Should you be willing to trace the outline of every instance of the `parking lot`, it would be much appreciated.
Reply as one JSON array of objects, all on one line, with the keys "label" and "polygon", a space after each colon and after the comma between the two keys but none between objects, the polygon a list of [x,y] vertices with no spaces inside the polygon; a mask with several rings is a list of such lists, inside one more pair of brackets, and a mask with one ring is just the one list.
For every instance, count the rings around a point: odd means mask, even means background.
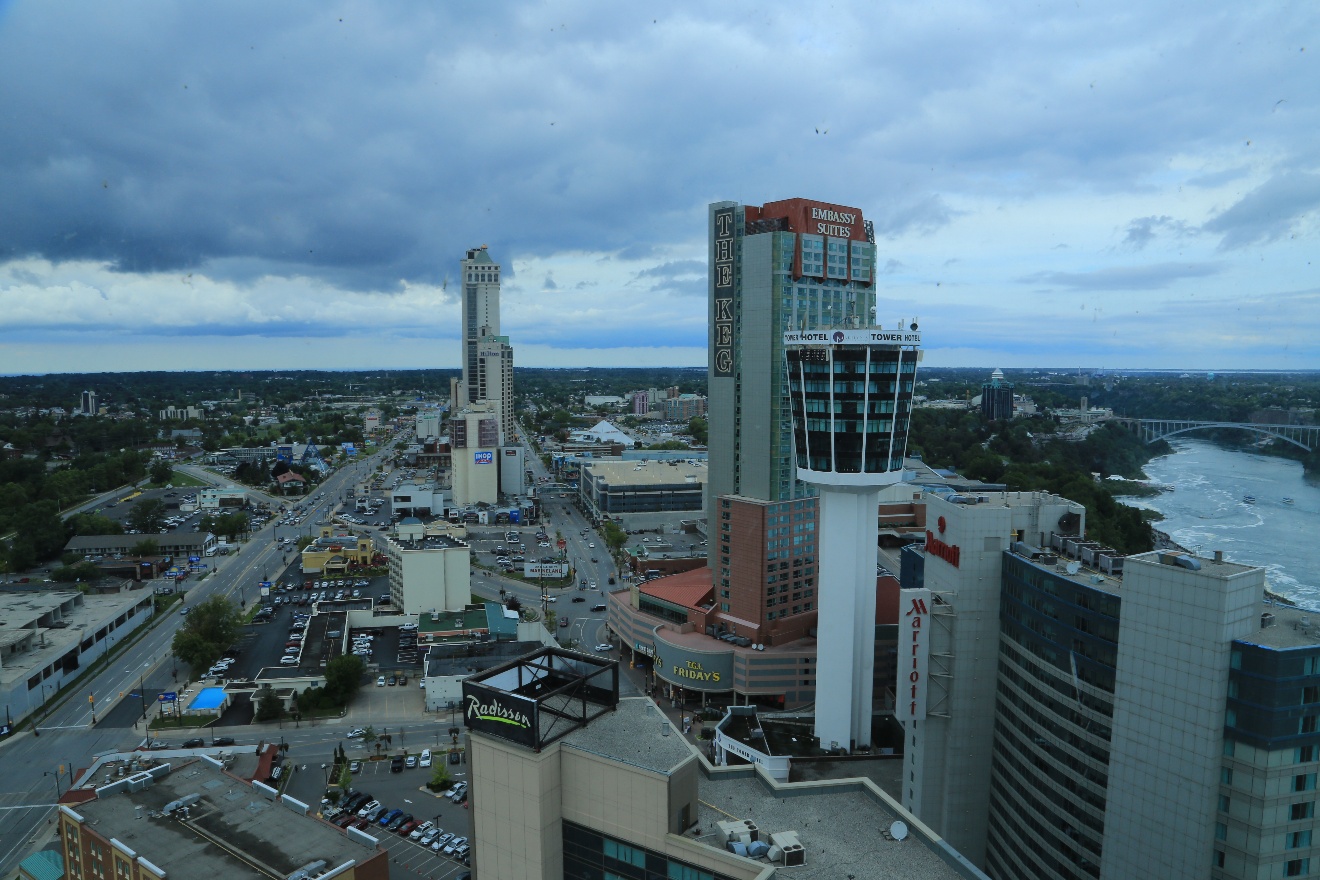
[{"label": "parking lot", "polygon": [[[465,807],[433,794],[424,787],[432,771],[426,768],[406,769],[399,773],[391,773],[389,760],[368,761],[360,740],[344,740],[350,760],[362,760],[362,767],[354,776],[352,791],[367,793],[390,811],[398,809],[420,821],[432,821],[446,832],[471,839],[471,814]],[[377,826],[364,829],[378,840],[389,851],[391,862],[419,876],[439,880],[450,880],[468,869],[457,860]],[[289,781],[286,792],[296,798],[312,804],[319,804],[325,788],[326,771],[321,769],[321,760],[310,756]],[[455,783],[466,780],[466,764],[449,767]],[[396,737],[394,753],[400,752]],[[330,755],[325,755],[323,761],[330,762]]]}]

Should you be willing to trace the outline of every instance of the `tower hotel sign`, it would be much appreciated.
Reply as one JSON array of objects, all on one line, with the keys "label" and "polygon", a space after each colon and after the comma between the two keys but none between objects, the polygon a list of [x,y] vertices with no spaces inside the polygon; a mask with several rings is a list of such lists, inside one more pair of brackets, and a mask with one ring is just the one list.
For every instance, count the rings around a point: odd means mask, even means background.
[{"label": "tower hotel sign", "polygon": [[852,230],[858,219],[858,215],[854,213],[837,211],[813,206],[810,210],[810,218],[815,224],[815,233],[823,235],[845,238],[850,237]]},{"label": "tower hotel sign", "polygon": [[722,208],[713,213],[713,228],[712,279],[713,287],[711,324],[712,328],[713,375],[719,377],[733,377],[735,270],[734,250],[735,236],[735,221],[733,208]]},{"label": "tower hotel sign", "polygon": [[900,593],[899,607],[900,613],[898,639],[898,665],[894,717],[898,722],[924,720],[926,716],[931,594],[928,589],[902,589]]}]

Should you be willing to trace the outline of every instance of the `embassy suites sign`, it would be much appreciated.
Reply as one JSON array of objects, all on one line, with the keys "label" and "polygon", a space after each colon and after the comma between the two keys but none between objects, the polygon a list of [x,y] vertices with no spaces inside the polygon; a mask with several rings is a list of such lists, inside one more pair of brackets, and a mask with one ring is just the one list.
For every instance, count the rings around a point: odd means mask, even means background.
[{"label": "embassy suites sign", "polygon": [[812,207],[809,213],[809,218],[814,224],[814,230],[817,234],[846,238],[851,236],[853,229],[859,218],[857,214],[849,212],[837,211],[828,208]]}]

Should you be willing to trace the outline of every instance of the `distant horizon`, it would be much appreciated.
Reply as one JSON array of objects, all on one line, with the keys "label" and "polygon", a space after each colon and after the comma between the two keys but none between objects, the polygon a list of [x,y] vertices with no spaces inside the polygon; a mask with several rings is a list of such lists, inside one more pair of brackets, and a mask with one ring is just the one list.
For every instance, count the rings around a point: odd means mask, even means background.
[{"label": "distant horizon", "polygon": [[[1017,366],[985,365],[945,366],[924,364],[918,370],[918,377],[931,370],[985,370],[988,374],[994,370],[1050,372],[1066,375],[1081,372],[1091,376],[1098,374],[1139,373],[1161,374],[1172,373],[1231,375],[1269,375],[1320,374],[1320,368],[1302,369],[1170,367],[1164,368],[1048,366],[1021,367]],[[136,369],[108,371],[51,371],[40,373],[0,372],[0,379],[15,378],[38,378],[46,376],[108,376],[144,373],[187,374],[220,373],[338,373],[448,371],[460,373],[461,367],[353,367],[249,368],[241,367],[168,370],[164,369]],[[659,365],[642,366],[573,366],[569,365],[541,366],[532,365],[514,366],[515,373],[520,370],[592,370],[609,371],[632,370],[663,370],[706,371],[707,366]]]}]

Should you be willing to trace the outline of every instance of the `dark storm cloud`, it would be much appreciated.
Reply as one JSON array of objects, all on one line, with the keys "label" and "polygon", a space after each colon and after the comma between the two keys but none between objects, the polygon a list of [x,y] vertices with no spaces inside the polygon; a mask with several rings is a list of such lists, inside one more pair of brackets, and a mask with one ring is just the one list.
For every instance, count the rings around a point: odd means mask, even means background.
[{"label": "dark storm cloud", "polygon": [[1232,250],[1276,240],[1288,235],[1302,218],[1320,208],[1320,174],[1293,171],[1277,175],[1247,194],[1239,201],[1204,224],[1203,229],[1223,236],[1220,243],[1221,250]]},{"label": "dark storm cloud", "polygon": [[1222,266],[1215,264],[1195,264],[1165,263],[1160,264],[1137,266],[1121,266],[1082,272],[1053,271],[1036,273],[1018,278],[1019,283],[1041,286],[1058,287],[1080,291],[1120,291],[1165,289],[1182,280],[1209,277],[1222,271]]}]

